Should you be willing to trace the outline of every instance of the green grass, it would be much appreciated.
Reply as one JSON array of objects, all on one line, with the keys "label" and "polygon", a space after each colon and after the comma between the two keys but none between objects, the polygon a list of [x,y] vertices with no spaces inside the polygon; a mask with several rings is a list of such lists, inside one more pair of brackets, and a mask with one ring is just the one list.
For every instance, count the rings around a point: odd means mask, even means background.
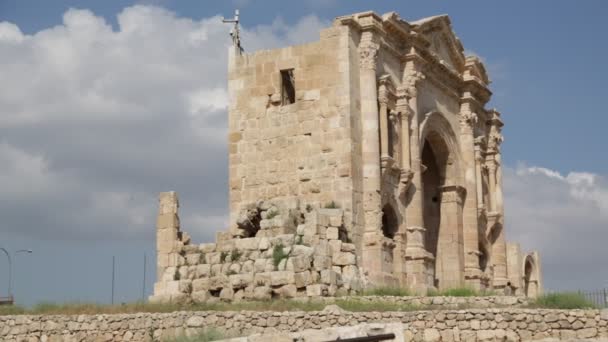
[{"label": "green grass", "polygon": [[412,296],[409,290],[405,288],[397,287],[377,287],[367,290],[363,291],[361,295],[366,296]]},{"label": "green grass", "polygon": [[22,307],[14,305],[0,305],[0,315],[15,315],[24,314],[26,310]]},{"label": "green grass", "polygon": [[218,330],[213,328],[209,328],[194,336],[189,337],[185,336],[181,336],[173,339],[170,339],[166,342],[207,342],[220,340],[228,338],[228,337]]},{"label": "green grass", "polygon": [[350,299],[346,300],[338,300],[334,303],[341,308],[348,311],[357,312],[367,312],[404,311],[412,311],[421,310],[425,308],[421,306],[417,306],[410,304],[402,304],[391,302],[385,301],[371,302],[363,301],[355,299]]},{"label": "green grass", "polygon": [[339,207],[339,206],[336,202],[332,200],[331,202],[325,204],[324,208],[329,209],[338,209]]},{"label": "green grass", "polygon": [[144,303],[138,302],[119,305],[105,305],[93,303],[40,303],[31,308],[25,308],[18,306],[0,306],[0,315],[19,315],[23,314],[36,315],[56,315],[104,314],[137,313],[146,312],[163,313],[181,311],[239,311],[243,310],[252,311],[321,311],[325,306],[323,302],[286,300],[282,299],[280,300],[258,301],[248,301],[229,303],[220,302],[214,303],[189,304],[160,304]]},{"label": "green grass", "polygon": [[274,246],[272,254],[273,262],[273,263],[276,269],[282,260],[288,257],[288,256],[289,255],[284,252],[284,247],[282,244],[278,244]]},{"label": "green grass", "polygon": [[231,261],[234,262],[240,259],[243,254],[241,251],[234,249],[231,253]]},{"label": "green grass", "polygon": [[493,291],[479,291],[466,287],[462,287],[458,288],[454,288],[442,290],[432,290],[428,291],[427,296],[432,297],[438,296],[455,297],[472,297],[477,296],[481,297],[486,296],[494,296],[497,294]]},{"label": "green grass", "polygon": [[572,292],[562,292],[560,293],[554,293],[543,295],[538,298],[531,303],[530,306],[536,308],[566,309],[578,309],[595,308],[595,305],[587,300],[584,296],[578,293]]},{"label": "green grass", "polygon": [[[320,301],[307,301],[279,299],[264,301],[248,301],[228,303],[223,302],[194,304],[189,305],[179,304],[156,304],[139,302],[117,305],[106,305],[91,303],[41,303],[30,308],[25,308],[18,306],[0,306],[0,315],[62,315],[140,313],[144,312],[165,313],[179,311],[273,311],[277,312],[288,311],[322,311],[326,305],[331,304]],[[333,302],[344,310],[357,312],[390,311],[443,310],[444,306],[406,304],[383,300],[369,301],[362,298],[351,297],[342,299],[338,298]],[[539,297],[528,306],[532,308],[577,309],[594,308],[593,304],[586,300],[582,295],[575,293],[554,293]],[[407,295],[407,292],[401,289],[387,288],[378,288],[365,295]],[[436,295],[469,296],[475,293],[469,289],[449,289]],[[467,309],[469,305],[464,305],[458,309]]]}]

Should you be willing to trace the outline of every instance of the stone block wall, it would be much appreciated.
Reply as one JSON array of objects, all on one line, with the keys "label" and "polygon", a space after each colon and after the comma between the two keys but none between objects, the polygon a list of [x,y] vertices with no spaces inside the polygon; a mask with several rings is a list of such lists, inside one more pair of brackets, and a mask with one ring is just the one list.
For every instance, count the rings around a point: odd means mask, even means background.
[{"label": "stone block wall", "polygon": [[[296,198],[318,207],[335,200],[345,210],[347,230],[351,228],[353,188],[352,159],[356,151],[352,146],[353,140],[357,133],[352,131],[351,123],[358,115],[351,109],[350,90],[352,84],[351,65],[348,47],[350,43],[348,27],[332,27],[321,31],[319,41],[302,45],[235,55],[230,59],[228,76],[229,106],[229,159],[230,229],[236,229],[236,219],[244,207],[260,200],[280,199],[288,201]],[[296,101],[292,103],[283,103],[281,71],[292,70]]]},{"label": "stone block wall", "polygon": [[[234,336],[264,335],[302,331],[308,329],[320,330],[335,327],[349,327],[370,323],[387,324],[403,324],[399,341],[449,342],[454,341],[515,341],[561,340],[608,339],[608,310],[548,310],[526,309],[475,309],[471,310],[449,310],[406,312],[345,312],[341,310],[325,310],[317,312],[258,312],[252,311],[230,312],[187,312],[126,314],[108,315],[0,316],[0,340],[8,342],[27,341],[75,341],[161,341],[185,335],[193,336],[207,328],[216,328]],[[270,341],[267,337],[258,341]]]},{"label": "stone block wall", "polygon": [[[192,244],[187,236],[180,231],[178,225],[168,229],[164,224],[166,207],[173,208],[171,215],[176,211],[177,205],[167,205],[162,199],[171,198],[177,201],[177,197],[162,194],[158,233],[166,239],[158,249],[160,271],[150,302],[198,302],[244,300],[264,300],[274,298],[317,297],[353,294],[362,288],[364,278],[358,265],[354,244],[348,241],[343,222],[343,211],[339,209],[290,209],[269,203],[259,202],[255,209],[257,214],[252,217],[247,215],[243,220],[249,222],[257,220],[255,236],[247,238],[234,237],[227,233],[218,233],[217,243]],[[169,260],[168,264],[160,264],[161,260]],[[173,223],[180,222],[174,218]],[[169,236],[167,230],[174,234]]]}]

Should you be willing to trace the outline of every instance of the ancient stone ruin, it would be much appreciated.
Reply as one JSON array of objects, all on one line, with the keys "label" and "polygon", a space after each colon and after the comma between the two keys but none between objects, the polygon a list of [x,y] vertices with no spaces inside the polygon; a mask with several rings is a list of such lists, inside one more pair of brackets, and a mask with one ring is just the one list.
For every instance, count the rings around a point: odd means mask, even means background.
[{"label": "ancient stone ruin", "polygon": [[319,42],[245,54],[238,38],[230,49],[228,83],[229,97],[229,161],[230,225],[227,231],[218,233],[216,243],[193,244],[179,226],[177,193],[161,193],[157,227],[158,277],[151,301],[199,301],[331,296],[354,293],[373,286],[401,286],[422,294],[431,289],[470,287],[478,290],[491,289],[534,297],[540,293],[542,285],[538,253],[522,254],[518,245],[505,241],[501,159],[502,121],[499,111],[485,108],[491,96],[488,76],[480,58],[464,55],[464,48],[454,33],[448,16],[437,16],[406,23],[394,12],[380,16],[372,11],[335,18],[333,25],[321,32]]}]

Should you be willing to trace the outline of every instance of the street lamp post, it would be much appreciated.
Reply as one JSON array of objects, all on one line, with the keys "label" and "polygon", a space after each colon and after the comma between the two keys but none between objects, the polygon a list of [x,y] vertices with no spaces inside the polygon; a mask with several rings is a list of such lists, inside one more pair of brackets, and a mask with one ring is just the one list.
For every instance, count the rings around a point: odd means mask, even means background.
[{"label": "street lamp post", "polygon": [[[8,261],[8,269],[9,267],[8,274],[8,283],[9,281],[8,288],[8,294],[12,301],[13,300],[12,289],[12,260],[10,254],[5,248],[1,247],[0,246],[0,250],[1,250],[6,254]],[[29,249],[20,249],[22,250],[18,250],[13,254],[22,253],[32,253],[33,251]]]}]

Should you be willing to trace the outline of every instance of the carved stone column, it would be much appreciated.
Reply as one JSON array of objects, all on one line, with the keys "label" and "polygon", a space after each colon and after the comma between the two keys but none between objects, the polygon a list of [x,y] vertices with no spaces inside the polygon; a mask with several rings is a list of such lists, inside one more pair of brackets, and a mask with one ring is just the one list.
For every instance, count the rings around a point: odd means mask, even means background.
[{"label": "carved stone column", "polygon": [[412,111],[409,105],[409,97],[405,94],[405,90],[401,91],[400,89],[396,104],[396,111],[400,113],[401,129],[401,135],[400,139],[401,145],[401,164],[402,170],[411,170],[410,149],[410,119],[412,116]]},{"label": "carved stone column", "polygon": [[378,90],[376,75],[376,62],[379,46],[377,39],[371,31],[362,32],[359,48],[360,70],[360,94],[362,122],[362,151],[363,173],[363,192],[364,228],[362,246],[362,267],[372,282],[382,282],[382,245],[381,220],[382,216],[381,205],[381,178],[379,133]]},{"label": "carved stone column", "polygon": [[467,285],[475,289],[481,289],[481,284],[480,279],[482,275],[480,270],[479,259],[480,254],[479,247],[479,232],[478,217],[477,180],[476,172],[473,128],[477,121],[477,116],[471,109],[470,97],[464,97],[461,102],[460,121],[461,130],[460,135],[461,153],[463,162],[466,193],[466,198],[463,211],[463,219],[465,266],[465,281]]},{"label": "carved stone column", "polygon": [[500,131],[503,124],[500,118],[500,112],[493,110],[488,113],[491,115],[489,122],[491,126],[488,141],[488,150],[493,156],[492,162],[489,166],[490,178],[490,183],[494,185],[492,198],[494,203],[492,210],[496,212],[499,218],[499,229],[492,246],[492,260],[494,267],[494,277],[493,284],[495,288],[503,288],[506,284],[508,280],[507,259],[507,247],[504,226],[504,214],[502,184],[502,170],[500,148],[503,138]]},{"label": "carved stone column", "polygon": [[481,152],[482,147],[483,143],[483,137],[478,137],[480,138],[475,139],[475,145],[474,149],[475,153],[475,165],[477,184],[477,195],[478,209],[483,209],[484,205],[482,169],[483,159]]},{"label": "carved stone column", "polygon": [[412,175],[411,184],[408,195],[409,202],[406,209],[407,230],[406,253],[406,269],[408,286],[413,290],[417,292],[425,292],[428,288],[433,286],[432,267],[433,256],[425,249],[425,234],[423,210],[423,187],[421,173],[421,158],[418,115],[417,89],[416,84],[425,77],[418,71],[414,61],[407,61],[404,74],[405,74],[403,83],[407,85],[407,92],[409,96],[409,111],[411,114],[411,133],[409,146]]},{"label": "carved stone column", "polygon": [[380,135],[380,141],[381,159],[384,160],[389,158],[389,136],[388,113],[388,104],[389,98],[387,86],[387,82],[388,74],[380,79],[380,86],[378,90],[379,113]]},{"label": "carved stone column", "polygon": [[489,199],[489,212],[497,212],[496,203],[496,170],[497,168],[493,156],[489,156],[486,160],[486,164],[488,171],[488,185],[489,189],[488,190],[490,194]]}]

